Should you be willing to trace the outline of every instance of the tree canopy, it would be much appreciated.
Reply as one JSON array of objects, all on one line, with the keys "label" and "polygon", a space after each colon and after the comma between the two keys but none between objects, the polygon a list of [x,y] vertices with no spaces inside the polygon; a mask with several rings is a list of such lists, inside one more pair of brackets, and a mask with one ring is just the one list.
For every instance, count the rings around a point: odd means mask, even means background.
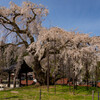
[{"label": "tree canopy", "polygon": [[[71,31],[72,32],[68,32],[62,29],[57,27],[53,27],[48,29],[42,27],[42,22],[47,15],[48,14],[48,10],[42,5],[38,5],[31,2],[23,2],[22,6],[19,6],[12,2],[10,2],[10,7],[8,8],[4,7],[0,7],[0,23],[1,31],[0,36],[1,34],[1,40],[5,41],[4,42],[4,45],[7,45],[5,51],[4,49],[4,54],[6,57],[5,61],[6,61],[8,67],[12,62],[17,62],[17,67],[16,74],[15,78],[17,78],[18,72],[20,68],[19,67],[22,60],[25,59],[28,64],[33,68],[37,81],[41,84],[46,84],[47,79],[46,78],[48,68],[48,64],[49,64],[50,70],[50,80],[51,84],[54,84],[54,79],[56,75],[56,80],[63,76],[64,70],[68,78],[67,70],[68,71],[70,67],[72,72],[72,77],[74,76],[79,78],[81,80],[87,72],[88,73],[92,73],[95,68],[96,65],[97,67],[98,55],[99,51],[100,53],[100,37],[91,37],[87,34]],[[35,40],[35,36],[37,36],[36,42]]]}]

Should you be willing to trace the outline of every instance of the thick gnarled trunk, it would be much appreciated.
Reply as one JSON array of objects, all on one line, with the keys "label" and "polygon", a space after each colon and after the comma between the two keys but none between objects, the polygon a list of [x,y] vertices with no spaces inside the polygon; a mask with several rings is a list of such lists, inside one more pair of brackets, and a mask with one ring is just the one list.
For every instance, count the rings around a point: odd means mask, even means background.
[{"label": "thick gnarled trunk", "polygon": [[[34,62],[34,66],[33,70],[35,75],[35,77],[40,84],[41,85],[46,85],[47,83],[47,70],[45,73],[42,69],[42,65],[41,67],[40,61],[38,61],[38,57],[35,57]],[[49,84],[51,84],[49,85],[54,84],[54,77],[51,77],[50,75],[49,80]]]}]

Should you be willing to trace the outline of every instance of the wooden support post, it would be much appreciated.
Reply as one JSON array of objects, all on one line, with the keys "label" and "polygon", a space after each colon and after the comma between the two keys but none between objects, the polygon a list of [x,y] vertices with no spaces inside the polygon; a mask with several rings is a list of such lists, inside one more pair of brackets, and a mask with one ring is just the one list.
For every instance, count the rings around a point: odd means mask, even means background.
[{"label": "wooden support post", "polygon": [[49,76],[50,72],[49,63],[49,49],[48,52],[48,63],[47,76],[47,90],[49,93]]},{"label": "wooden support post", "polygon": [[11,73],[9,71],[8,76],[8,87],[10,87],[10,77]]},{"label": "wooden support post", "polygon": [[13,82],[14,85],[14,89],[16,86],[16,77],[14,77],[14,84]]},{"label": "wooden support post", "polygon": [[73,93],[75,96],[75,69],[74,67],[73,74],[74,72],[73,77]]},{"label": "wooden support post", "polygon": [[26,86],[28,86],[28,80],[27,71],[26,74]]},{"label": "wooden support post", "polygon": [[[56,70],[56,53],[55,46],[56,42],[54,40],[54,66]],[[54,79],[55,91],[55,95],[56,93],[56,74],[55,72]]]},{"label": "wooden support post", "polygon": [[[69,69],[69,80],[68,78],[69,82],[69,90],[71,93],[70,81],[70,66],[68,67]],[[69,62],[68,63],[70,63],[70,59]],[[69,64],[69,65],[70,65],[71,64]]]},{"label": "wooden support post", "polygon": [[86,77],[87,87],[87,91],[88,89],[88,81],[89,75],[88,66],[86,62]]},{"label": "wooden support post", "polygon": [[92,75],[92,88],[93,86],[93,73]]},{"label": "wooden support post", "polygon": [[62,62],[63,66],[63,86],[65,84],[64,81],[64,64]]},{"label": "wooden support post", "polygon": [[96,83],[95,81],[96,90],[97,92],[97,84],[98,78],[98,74],[97,70],[98,70],[96,65]]},{"label": "wooden support post", "polygon": [[75,78],[73,76],[73,93],[75,96]]},{"label": "wooden support post", "polygon": [[20,72],[19,81],[19,85],[21,88],[21,74]]}]

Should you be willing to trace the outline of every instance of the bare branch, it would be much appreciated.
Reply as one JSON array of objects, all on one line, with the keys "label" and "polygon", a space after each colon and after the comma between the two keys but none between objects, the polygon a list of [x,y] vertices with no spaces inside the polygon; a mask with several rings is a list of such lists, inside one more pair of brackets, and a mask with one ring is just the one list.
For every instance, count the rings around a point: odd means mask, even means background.
[{"label": "bare branch", "polygon": [[13,32],[15,31],[7,27],[2,23],[3,27],[8,30],[12,32]]}]

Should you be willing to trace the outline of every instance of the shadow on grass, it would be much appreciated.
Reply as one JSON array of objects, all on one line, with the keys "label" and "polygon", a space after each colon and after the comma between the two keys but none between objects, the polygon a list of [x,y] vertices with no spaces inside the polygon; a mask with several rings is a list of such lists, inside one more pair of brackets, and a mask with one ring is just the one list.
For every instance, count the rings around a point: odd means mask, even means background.
[{"label": "shadow on grass", "polygon": [[0,100],[9,99],[14,99],[19,97],[17,96],[10,96],[12,97],[0,98]]},{"label": "shadow on grass", "polygon": [[88,87],[88,90],[87,87],[83,86],[77,86],[77,91],[76,89],[77,94],[82,93],[83,92],[87,94],[91,94],[93,89],[95,92],[96,90],[96,88],[94,87]]}]

